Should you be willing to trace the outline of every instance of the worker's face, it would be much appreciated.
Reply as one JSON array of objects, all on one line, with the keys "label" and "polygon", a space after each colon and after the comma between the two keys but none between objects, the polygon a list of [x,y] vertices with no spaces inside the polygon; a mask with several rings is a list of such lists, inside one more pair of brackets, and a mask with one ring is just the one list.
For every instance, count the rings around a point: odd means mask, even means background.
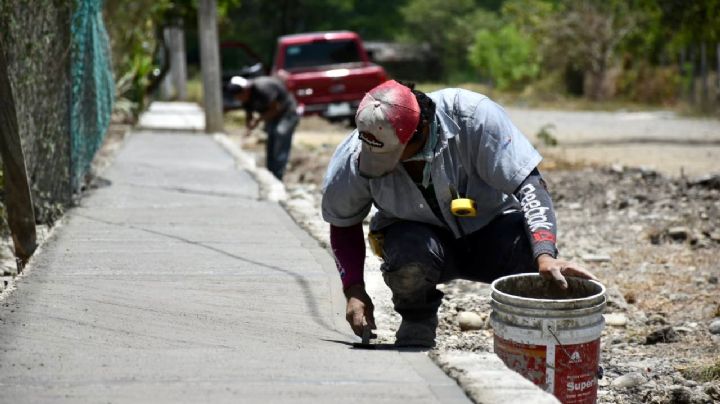
[{"label": "worker's face", "polygon": [[240,92],[236,94],[235,98],[242,103],[246,103],[249,100],[250,96],[250,89],[251,88],[247,87]]},{"label": "worker's face", "polygon": [[416,140],[412,139],[406,146],[400,158],[401,162],[406,160],[418,153],[425,145],[428,137],[429,131],[429,125],[422,125],[422,129],[421,131],[422,135]]}]

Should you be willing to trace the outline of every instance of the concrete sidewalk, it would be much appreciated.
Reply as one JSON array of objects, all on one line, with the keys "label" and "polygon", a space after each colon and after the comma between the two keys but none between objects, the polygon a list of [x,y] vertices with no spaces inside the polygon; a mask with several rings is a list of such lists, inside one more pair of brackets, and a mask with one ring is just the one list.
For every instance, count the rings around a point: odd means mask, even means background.
[{"label": "concrete sidewalk", "polygon": [[[68,402],[202,402],[313,403],[362,402],[451,403],[468,401],[461,389],[422,353],[354,350],[348,344],[354,340],[344,322],[344,304],[332,258],[298,227],[278,204],[258,199],[258,185],[246,172],[237,170],[233,159],[209,136],[165,132],[135,132],[102,176],[111,183],[86,195],[80,206],[71,210],[30,264],[14,291],[0,305],[0,401],[11,403]],[[163,119],[155,115],[145,118],[157,128],[169,127]]]}]

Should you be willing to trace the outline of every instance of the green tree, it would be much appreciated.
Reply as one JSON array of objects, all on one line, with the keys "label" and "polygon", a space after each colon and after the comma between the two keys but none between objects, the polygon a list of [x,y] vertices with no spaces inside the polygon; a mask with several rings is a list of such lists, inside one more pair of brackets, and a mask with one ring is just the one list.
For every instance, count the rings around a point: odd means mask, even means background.
[{"label": "green tree", "polygon": [[504,21],[517,27],[519,31],[528,36],[533,37],[538,41],[542,41],[552,29],[554,19],[558,10],[558,0],[507,0],[502,5],[500,11],[501,16]]},{"label": "green tree", "polygon": [[507,24],[497,31],[481,30],[476,34],[474,44],[470,50],[469,55],[470,63],[479,71],[481,75],[492,80],[498,89],[505,90],[526,83],[537,76],[540,66],[533,41],[520,32],[513,24]]},{"label": "green tree", "polygon": [[[148,91],[155,82],[160,71],[160,53],[162,49],[162,29],[169,24],[181,24],[190,29],[195,29],[197,8],[195,0],[105,0],[103,10],[113,58],[113,67],[116,83],[117,106],[131,114],[136,114],[143,109]],[[240,4],[240,0],[218,0],[218,15],[222,24],[230,9],[236,8]]]},{"label": "green tree", "polygon": [[638,16],[636,11],[630,8],[630,4],[621,0],[614,0],[603,2],[597,2],[589,0],[565,0],[555,15],[554,29],[549,32],[548,41],[543,49],[545,59],[550,61],[555,68],[564,69],[573,69],[584,73],[584,95],[593,100],[607,99],[614,94],[614,79],[611,73],[618,68],[620,51],[623,43],[638,27]]},{"label": "green tree", "polygon": [[[463,80],[462,76],[469,71],[469,67],[467,56],[468,49],[473,43],[477,30],[485,28],[489,30],[499,29],[500,22],[496,11],[481,7],[484,2],[474,0],[415,0],[409,2],[399,10],[405,21],[405,30],[398,38],[407,41],[417,43],[428,43],[437,54],[443,65],[443,71],[439,72],[442,77],[451,81]],[[496,10],[501,2],[491,2]]]}]

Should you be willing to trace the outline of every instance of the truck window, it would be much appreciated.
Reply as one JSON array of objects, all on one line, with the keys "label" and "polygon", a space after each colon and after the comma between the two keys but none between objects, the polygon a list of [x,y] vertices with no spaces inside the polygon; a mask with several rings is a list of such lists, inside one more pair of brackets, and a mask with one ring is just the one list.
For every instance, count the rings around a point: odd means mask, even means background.
[{"label": "truck window", "polygon": [[305,44],[288,46],[286,49],[285,68],[290,69],[302,68],[360,62],[362,61],[355,41],[349,40],[342,41],[324,41]]}]

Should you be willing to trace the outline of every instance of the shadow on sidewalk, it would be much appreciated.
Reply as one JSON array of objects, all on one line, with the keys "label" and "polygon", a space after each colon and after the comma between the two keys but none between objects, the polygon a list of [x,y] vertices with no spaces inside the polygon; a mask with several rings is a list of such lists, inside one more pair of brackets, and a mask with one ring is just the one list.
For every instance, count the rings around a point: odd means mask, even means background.
[{"label": "shadow on sidewalk", "polygon": [[320,339],[323,341],[335,343],[345,345],[351,349],[364,350],[388,350],[402,352],[426,352],[432,349],[431,348],[423,347],[399,347],[394,344],[386,343],[377,343],[375,344],[371,343],[367,344],[337,340],[329,339]]}]

